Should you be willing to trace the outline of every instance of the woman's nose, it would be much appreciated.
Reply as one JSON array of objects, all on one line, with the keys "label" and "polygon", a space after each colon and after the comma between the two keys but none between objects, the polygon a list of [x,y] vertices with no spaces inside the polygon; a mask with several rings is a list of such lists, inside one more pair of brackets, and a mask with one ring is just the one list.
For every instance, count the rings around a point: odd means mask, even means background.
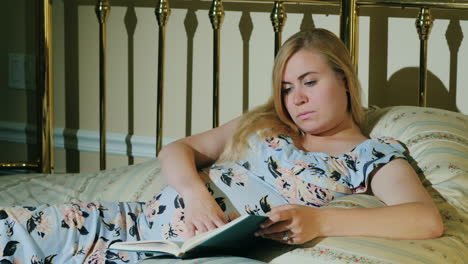
[{"label": "woman's nose", "polygon": [[307,102],[308,100],[307,96],[303,93],[302,89],[295,89],[294,98],[294,103],[297,105],[301,105]]}]

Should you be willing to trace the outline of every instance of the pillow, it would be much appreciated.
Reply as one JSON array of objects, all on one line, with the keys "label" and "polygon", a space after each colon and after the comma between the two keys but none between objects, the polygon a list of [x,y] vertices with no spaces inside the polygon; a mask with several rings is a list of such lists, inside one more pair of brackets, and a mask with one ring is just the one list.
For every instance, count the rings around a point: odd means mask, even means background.
[{"label": "pillow", "polygon": [[375,108],[369,109],[364,132],[369,133],[371,137],[390,136],[405,144],[409,151],[410,156],[414,159],[412,163],[426,188],[429,190],[436,202],[441,198],[445,199],[449,203],[464,212],[468,212],[468,117],[463,114],[440,109],[409,106],[399,106],[379,109]]}]

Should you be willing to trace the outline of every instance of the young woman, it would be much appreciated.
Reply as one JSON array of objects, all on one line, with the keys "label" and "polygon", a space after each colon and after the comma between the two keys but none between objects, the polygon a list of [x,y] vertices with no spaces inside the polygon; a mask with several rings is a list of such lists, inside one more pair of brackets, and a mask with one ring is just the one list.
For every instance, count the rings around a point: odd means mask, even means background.
[{"label": "young woman", "polygon": [[[400,239],[419,239],[439,237],[443,232],[443,225],[437,209],[403,154],[404,148],[393,139],[368,139],[360,130],[363,114],[360,98],[359,84],[346,48],[336,36],[323,28],[310,31],[296,33],[282,46],[276,58],[273,73],[273,97],[267,104],[221,127],[176,142],[162,151],[160,157],[163,173],[186,201],[185,220],[190,236],[195,230],[204,231],[221,226],[227,219],[204,187],[204,181],[198,175],[196,169],[211,164],[225,151],[223,160],[239,160],[249,162],[250,172],[257,172],[257,177],[264,177],[266,185],[274,186],[275,191],[288,201],[283,205],[275,207],[268,213],[269,219],[257,235],[292,244],[300,244],[320,236],[370,236]],[[317,208],[338,196],[364,192],[371,193],[386,203],[387,207],[368,209],[335,209]],[[262,143],[266,144],[271,149],[263,150]],[[251,154],[241,159],[239,153]],[[233,202],[237,197],[227,195]],[[250,143],[245,142],[250,135]],[[185,167],[178,164],[190,164]]]},{"label": "young woman", "polygon": [[[162,170],[170,185],[147,203],[82,203],[53,206],[0,208],[0,251],[4,252],[0,263],[9,263],[17,259],[33,263],[54,259],[58,263],[100,263],[105,260],[120,263],[137,260],[139,254],[107,251],[107,245],[124,240],[163,239],[184,240],[198,233],[216,228],[241,214],[267,214],[269,218],[256,235],[290,244],[300,244],[321,236],[369,236],[402,239],[421,239],[439,237],[443,232],[443,225],[437,209],[412,168],[405,159],[403,146],[389,138],[368,139],[359,129],[364,115],[360,102],[359,85],[346,48],[336,36],[324,29],[299,32],[286,41],[276,57],[273,73],[273,95],[267,103],[248,113],[215,129],[174,142],[163,149],[158,157]],[[322,207],[335,198],[355,193],[372,193],[388,206],[369,209],[337,209]]]}]

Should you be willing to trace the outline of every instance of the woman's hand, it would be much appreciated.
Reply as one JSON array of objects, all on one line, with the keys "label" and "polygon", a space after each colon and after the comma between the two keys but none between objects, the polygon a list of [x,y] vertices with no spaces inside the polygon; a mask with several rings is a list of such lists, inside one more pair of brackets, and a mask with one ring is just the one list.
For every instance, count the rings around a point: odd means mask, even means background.
[{"label": "woman's hand", "polygon": [[184,195],[183,197],[185,205],[184,213],[185,217],[185,223],[187,230],[188,235],[191,237],[197,234],[205,232],[214,229],[228,223],[225,215],[211,194],[205,188],[196,191],[192,191]]},{"label": "woman's hand", "polygon": [[266,238],[289,244],[302,244],[315,238],[321,236],[321,232],[320,209],[301,205],[289,204],[275,207],[266,215],[270,218],[261,224],[261,229],[255,234]]}]

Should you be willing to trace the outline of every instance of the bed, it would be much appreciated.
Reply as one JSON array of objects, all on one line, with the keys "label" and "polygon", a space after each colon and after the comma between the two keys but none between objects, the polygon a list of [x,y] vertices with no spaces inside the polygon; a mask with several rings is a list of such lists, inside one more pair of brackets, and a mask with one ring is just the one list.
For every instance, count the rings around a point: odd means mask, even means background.
[{"label": "bed", "polygon": [[[426,240],[393,240],[358,237],[332,237],[316,239],[303,245],[294,247],[273,243],[266,243],[240,257],[214,257],[189,260],[165,259],[145,259],[140,264],[183,263],[467,263],[468,257],[468,118],[465,114],[425,106],[427,87],[425,54],[428,42],[421,38],[421,73],[419,106],[393,106],[381,108],[372,106],[367,109],[365,130],[373,137],[384,136],[394,137],[406,145],[412,158],[411,163],[440,210],[444,222],[445,232],[441,238]],[[105,141],[101,141],[101,170],[93,173],[77,173],[57,174],[49,173],[53,166],[53,140],[46,140],[50,132],[50,124],[45,113],[43,121],[45,140],[43,144],[47,150],[43,154],[41,166],[44,173],[30,173],[1,176],[0,187],[0,206],[67,203],[82,201],[146,201],[166,185],[161,175],[158,162],[155,158],[133,165],[106,170]],[[342,1],[342,38],[356,57],[354,37],[356,33],[356,5],[404,5],[420,7],[422,16],[427,15],[427,7],[439,7],[429,1],[356,1]],[[327,206],[345,208],[384,206],[381,201],[372,196],[360,194],[337,199]],[[213,95],[219,87],[219,55],[218,50],[220,27],[216,26],[216,17],[222,13],[218,8],[221,1],[213,1],[212,10],[214,50]],[[159,60],[161,66],[164,62],[164,52],[165,26],[168,8],[166,1],[159,1],[158,18],[160,27]],[[281,44],[282,2],[275,2],[272,14],[275,30],[275,51]],[[101,23],[101,59],[105,61],[105,18],[108,11],[107,1],[98,1],[97,9]],[[156,152],[160,149],[162,142],[162,121],[163,101],[158,101],[157,106],[157,137]],[[213,96],[213,127],[219,124],[219,101]],[[445,5],[450,8],[468,8],[468,1],[446,1]],[[163,92],[164,67],[158,67],[158,94]],[[104,95],[103,105],[105,105],[105,64],[101,69],[101,90]],[[101,138],[105,137],[105,110],[100,114],[101,126]],[[311,3],[340,5],[340,1],[305,1]],[[43,99],[47,106],[47,91]]]},{"label": "bed", "polygon": [[[465,263],[468,258],[468,178],[467,154],[468,150],[468,118],[462,114],[439,109],[410,106],[397,106],[385,108],[372,108],[367,111],[368,121],[367,128],[372,136],[391,136],[405,143],[414,159],[412,164],[417,170],[425,186],[438,206],[443,218],[445,229],[444,235],[440,238],[428,240],[391,240],[372,238],[350,237],[351,238],[335,237],[317,239],[298,247],[290,247],[277,244],[265,244],[254,252],[245,253],[251,258],[232,257],[228,258],[210,258],[191,260],[157,259],[146,259],[141,264],[159,263],[257,263],[256,259],[267,263]],[[134,165],[92,173],[70,174],[30,174],[3,176],[1,183],[0,202],[2,206],[19,204],[65,203],[83,201],[145,201],[151,199],[155,192],[165,186],[157,160],[153,159]],[[329,206],[344,208],[363,207],[376,207],[384,205],[377,199],[368,195],[353,195],[334,200]]]}]

